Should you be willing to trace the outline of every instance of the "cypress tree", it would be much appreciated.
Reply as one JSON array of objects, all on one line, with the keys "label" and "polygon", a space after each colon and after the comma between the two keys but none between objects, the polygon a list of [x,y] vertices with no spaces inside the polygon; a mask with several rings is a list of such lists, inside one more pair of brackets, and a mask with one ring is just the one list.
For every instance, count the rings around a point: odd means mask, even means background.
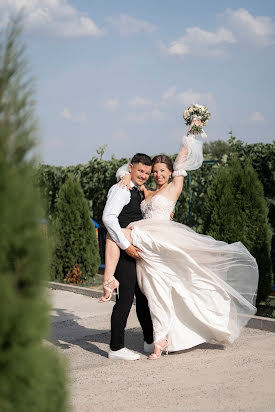
[{"label": "cypress tree", "polygon": [[71,175],[69,175],[60,190],[56,206],[56,210],[53,225],[54,240],[55,244],[52,265],[52,275],[54,279],[63,280],[68,273],[72,271],[75,264],[77,264],[82,272],[81,280],[87,281],[89,277],[93,277],[97,272],[100,261],[95,229],[91,219],[88,204],[85,198],[79,182]]},{"label": "cypress tree", "polygon": [[36,124],[33,113],[34,103],[32,99],[32,81],[27,79],[27,75],[23,48],[20,41],[21,27],[20,19],[16,19],[8,28],[5,34],[1,34],[0,69],[0,191],[1,195],[0,206],[0,278],[1,282],[0,295],[1,314],[0,331],[0,408],[2,412],[56,412],[65,411],[66,396],[63,367],[56,353],[41,342],[47,334],[49,318],[48,307],[45,297],[44,283],[48,276],[45,252],[45,244],[39,224],[39,219],[42,215],[39,198],[33,183],[33,162],[31,152],[34,147],[36,128]]},{"label": "cypress tree", "polygon": [[232,243],[238,241],[242,242],[256,259],[259,267],[259,279],[257,300],[257,304],[267,299],[271,291],[272,281],[271,259],[270,255],[271,247],[271,232],[268,220],[268,210],[264,195],[263,187],[258,178],[257,174],[247,160],[243,165],[237,159],[233,159],[232,163],[228,166],[224,166],[218,169],[215,177],[209,189],[205,206],[204,221],[204,232],[218,240],[222,240],[228,243]]}]

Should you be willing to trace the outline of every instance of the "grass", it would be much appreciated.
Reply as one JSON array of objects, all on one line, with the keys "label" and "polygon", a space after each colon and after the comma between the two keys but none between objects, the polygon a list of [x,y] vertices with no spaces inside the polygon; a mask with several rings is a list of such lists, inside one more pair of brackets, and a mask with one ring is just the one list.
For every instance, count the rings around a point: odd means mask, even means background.
[{"label": "grass", "polygon": [[101,289],[102,287],[103,279],[103,275],[101,274],[96,274],[93,278],[87,281],[82,283],[83,284],[76,284],[76,286],[79,286],[86,287],[94,289]]},{"label": "grass", "polygon": [[96,274],[92,280],[88,282],[90,283],[84,286],[89,287],[95,289],[101,289],[102,287],[103,279],[103,275],[101,274]]}]

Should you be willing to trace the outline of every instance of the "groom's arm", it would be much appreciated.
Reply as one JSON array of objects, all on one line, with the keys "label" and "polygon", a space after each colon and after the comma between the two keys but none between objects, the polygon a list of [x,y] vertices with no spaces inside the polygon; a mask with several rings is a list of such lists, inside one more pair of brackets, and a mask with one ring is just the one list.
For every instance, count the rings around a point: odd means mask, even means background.
[{"label": "groom's arm", "polygon": [[124,250],[131,246],[130,242],[126,238],[122,231],[119,223],[118,218],[124,206],[130,202],[130,191],[122,188],[116,184],[110,189],[107,197],[107,201],[104,209],[102,218],[103,222],[109,233],[111,237],[120,248]]}]

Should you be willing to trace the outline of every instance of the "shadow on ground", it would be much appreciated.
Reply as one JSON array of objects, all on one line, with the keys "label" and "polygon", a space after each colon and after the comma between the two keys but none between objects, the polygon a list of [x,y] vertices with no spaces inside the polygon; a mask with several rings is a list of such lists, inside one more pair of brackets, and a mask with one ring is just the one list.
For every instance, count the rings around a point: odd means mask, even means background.
[{"label": "shadow on ground", "polygon": [[[54,345],[64,350],[69,349],[72,345],[76,345],[86,351],[91,352],[106,358],[107,356],[107,352],[101,349],[96,343],[102,343],[108,346],[110,339],[110,330],[103,330],[88,328],[79,324],[78,322],[80,318],[63,309],[54,309],[55,315],[52,315],[50,335],[48,339]],[[143,337],[140,328],[132,328],[126,330],[125,337],[125,346],[131,350],[139,353],[143,353]],[[176,352],[174,353],[186,353],[191,351],[204,349],[215,350],[222,350],[224,349],[223,345],[204,343],[190,349]]]}]

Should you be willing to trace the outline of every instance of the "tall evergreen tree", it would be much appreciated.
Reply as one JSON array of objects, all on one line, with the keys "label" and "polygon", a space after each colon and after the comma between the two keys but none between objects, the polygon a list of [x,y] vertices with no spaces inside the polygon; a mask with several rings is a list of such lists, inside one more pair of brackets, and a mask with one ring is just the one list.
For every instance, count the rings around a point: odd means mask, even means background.
[{"label": "tall evergreen tree", "polygon": [[82,280],[86,281],[89,277],[93,277],[96,273],[100,262],[99,251],[97,243],[95,229],[90,217],[90,211],[79,182],[71,175],[69,175],[60,190],[56,206],[56,211],[53,226],[53,231],[55,239],[55,247],[53,255],[52,270],[53,277],[58,280],[63,280],[68,272],[71,272],[75,264],[78,264],[82,274]]},{"label": "tall evergreen tree", "polygon": [[205,206],[204,221],[204,233],[212,236],[216,239],[225,241],[229,243],[240,241],[244,244],[257,261],[259,269],[259,280],[257,302],[258,303],[267,299],[271,291],[272,276],[270,250],[271,252],[271,232],[268,220],[268,210],[264,196],[263,187],[259,180],[256,172],[248,162],[242,164],[237,159],[233,159],[232,163],[228,166],[219,168],[209,190]]},{"label": "tall evergreen tree", "polygon": [[20,41],[21,27],[20,19],[13,22],[1,37],[0,66],[0,243],[0,299],[1,311],[0,334],[0,411],[5,412],[56,412],[65,411],[66,396],[63,367],[56,353],[41,342],[48,332],[49,310],[45,297],[44,282],[47,278],[45,245],[39,224],[41,213],[40,202],[33,184],[33,161],[31,157],[31,151],[34,147],[36,129],[33,112],[34,104],[32,97],[31,82],[27,78],[24,51]]}]

